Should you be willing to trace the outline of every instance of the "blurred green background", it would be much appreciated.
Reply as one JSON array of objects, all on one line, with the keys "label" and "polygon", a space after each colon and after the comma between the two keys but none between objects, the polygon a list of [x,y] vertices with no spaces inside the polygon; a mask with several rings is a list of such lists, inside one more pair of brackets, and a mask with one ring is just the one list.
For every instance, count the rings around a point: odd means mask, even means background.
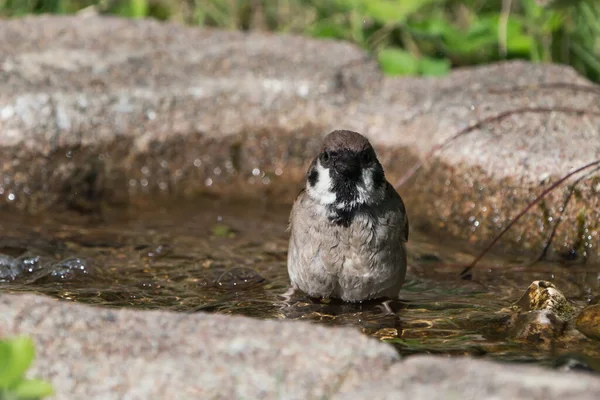
[{"label": "blurred green background", "polygon": [[218,27],[225,29],[259,30],[303,34],[308,36],[334,38],[351,41],[374,54],[386,73],[394,75],[444,75],[453,67],[487,63],[507,59],[524,59],[536,62],[556,62],[570,65],[593,81],[600,82],[600,0],[501,0],[493,1],[471,0],[464,1],[446,0],[0,0],[0,16],[5,18],[42,13],[68,14],[78,12],[83,9],[133,18],[151,17],[163,20],[174,20],[194,25]]}]

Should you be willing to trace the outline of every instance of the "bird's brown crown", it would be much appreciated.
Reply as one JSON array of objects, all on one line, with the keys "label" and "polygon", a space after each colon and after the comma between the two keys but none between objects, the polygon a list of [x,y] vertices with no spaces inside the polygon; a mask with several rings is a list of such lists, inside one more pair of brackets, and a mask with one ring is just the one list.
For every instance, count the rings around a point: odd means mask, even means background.
[{"label": "bird's brown crown", "polygon": [[357,153],[372,147],[367,138],[356,132],[345,130],[336,130],[327,135],[324,140],[324,150],[337,151],[346,149]]}]

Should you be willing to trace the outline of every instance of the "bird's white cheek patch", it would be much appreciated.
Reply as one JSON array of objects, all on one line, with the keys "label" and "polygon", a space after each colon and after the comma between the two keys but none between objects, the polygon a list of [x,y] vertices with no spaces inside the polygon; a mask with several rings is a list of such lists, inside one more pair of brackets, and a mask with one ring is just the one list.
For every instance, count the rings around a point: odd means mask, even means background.
[{"label": "bird's white cheek patch", "polygon": [[375,183],[373,177],[374,172],[372,168],[367,168],[362,171],[361,182],[357,186],[358,198],[356,202],[363,204],[370,204],[375,203],[381,200],[384,196],[384,188],[379,188],[375,187]]},{"label": "bird's white cheek patch", "polygon": [[336,194],[332,190],[333,183],[328,169],[324,168],[318,160],[315,167],[318,173],[318,177],[314,186],[310,185],[310,182],[307,186],[307,191],[310,196],[317,201],[322,204],[330,205],[336,202]]}]

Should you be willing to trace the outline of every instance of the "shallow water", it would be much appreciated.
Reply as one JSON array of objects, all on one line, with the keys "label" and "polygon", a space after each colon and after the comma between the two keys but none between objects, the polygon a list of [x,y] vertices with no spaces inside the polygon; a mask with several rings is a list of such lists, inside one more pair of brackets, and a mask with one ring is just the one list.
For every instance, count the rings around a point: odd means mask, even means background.
[{"label": "shallow water", "polygon": [[506,318],[497,312],[516,301],[532,281],[539,279],[552,281],[576,305],[583,306],[591,296],[600,294],[600,266],[568,266],[546,262],[523,267],[527,259],[505,254],[492,254],[476,267],[473,280],[459,280],[459,273],[476,251],[458,243],[447,243],[412,231],[409,243],[409,272],[399,301],[390,304],[395,314],[386,313],[380,301],[350,304],[312,300],[297,292],[290,298],[281,297],[288,288],[286,264],[288,207],[251,203],[223,203],[207,199],[158,207],[111,211],[101,218],[86,218],[74,215],[48,215],[41,218],[1,213],[0,254],[19,259],[26,268],[16,273],[16,277],[6,276],[0,286],[4,290],[37,292],[67,300],[112,307],[129,307],[194,312],[199,311],[246,315],[259,318],[302,319],[329,325],[353,325],[369,335],[393,343],[402,354],[426,353],[469,354],[503,360],[534,362],[557,366],[565,364],[565,360],[585,359],[586,369],[600,359],[599,344],[579,336],[558,340],[550,346],[511,340],[506,330]]}]

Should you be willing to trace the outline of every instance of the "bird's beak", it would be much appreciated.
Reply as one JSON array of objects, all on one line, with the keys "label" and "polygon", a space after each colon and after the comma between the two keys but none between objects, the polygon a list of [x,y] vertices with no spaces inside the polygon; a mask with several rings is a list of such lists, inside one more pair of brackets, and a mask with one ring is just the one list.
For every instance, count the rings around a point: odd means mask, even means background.
[{"label": "bird's beak", "polygon": [[352,155],[340,157],[335,163],[334,168],[338,174],[348,178],[356,178],[360,177],[361,171],[361,167],[360,163],[358,159]]}]

